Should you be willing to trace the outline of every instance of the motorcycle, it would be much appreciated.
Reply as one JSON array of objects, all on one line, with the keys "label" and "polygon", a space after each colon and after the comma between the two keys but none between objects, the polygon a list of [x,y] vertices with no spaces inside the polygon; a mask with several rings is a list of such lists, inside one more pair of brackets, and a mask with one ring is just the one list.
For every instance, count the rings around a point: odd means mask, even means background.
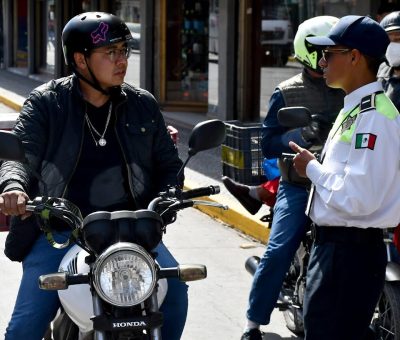
[{"label": "motorcycle", "polygon": [[[53,321],[51,329],[46,334],[45,339],[79,340],[84,339],[106,340],[110,339],[127,340],[162,340],[161,331],[163,316],[159,309],[167,293],[167,278],[177,278],[184,282],[204,279],[207,275],[206,265],[182,265],[172,268],[162,268],[157,264],[154,250],[161,241],[167,225],[175,221],[177,211],[198,205],[206,205],[227,209],[227,207],[211,201],[194,200],[198,197],[208,196],[219,192],[219,186],[210,186],[184,191],[177,187],[170,187],[151,201],[146,209],[134,211],[93,212],[83,219],[78,207],[66,199],[45,196],[37,197],[27,203],[26,208],[36,216],[51,245],[57,248],[64,248],[73,244],[61,261],[58,272],[39,276],[39,288],[46,290],[57,290],[62,307]],[[225,137],[225,124],[218,119],[198,123],[193,129],[189,138],[189,147],[188,156],[178,174],[179,177],[191,157],[197,153],[220,145]],[[0,131],[0,159],[13,160],[27,163],[21,142],[13,133]],[[70,237],[63,243],[58,243],[52,222],[55,218],[71,227]],[[40,175],[31,169],[40,182]]]},{"label": "motorcycle", "polygon": [[[384,232],[384,240],[387,251],[387,262],[385,281],[384,287],[376,307],[370,326],[370,332],[366,340],[400,340],[400,263],[398,260],[399,256],[396,249],[393,244],[393,229],[386,229]],[[276,306],[283,314],[287,328],[297,335],[303,335],[304,331],[303,316],[303,307],[308,263],[313,242],[310,223],[299,247],[296,252],[284,280]],[[281,109],[278,114],[278,120],[282,125],[293,128],[300,127],[309,126],[313,120],[318,118],[310,114],[309,110],[303,107]],[[245,264],[246,270],[253,276],[261,259],[255,256],[248,258]],[[292,153],[283,155],[289,160],[295,156]]]}]

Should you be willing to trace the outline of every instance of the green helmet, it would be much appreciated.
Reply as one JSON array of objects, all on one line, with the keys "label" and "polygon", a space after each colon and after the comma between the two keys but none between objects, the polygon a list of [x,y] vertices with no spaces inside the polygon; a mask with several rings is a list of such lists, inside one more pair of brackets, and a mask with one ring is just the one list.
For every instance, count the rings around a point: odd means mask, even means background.
[{"label": "green helmet", "polygon": [[322,53],[320,47],[315,46],[307,42],[306,39],[307,37],[318,36],[322,36],[327,35],[331,28],[337,23],[339,19],[335,17],[331,16],[318,16],[307,20],[300,24],[294,39],[294,44],[295,58],[302,64],[306,67],[318,72],[322,72],[318,64],[319,61],[322,56]]}]

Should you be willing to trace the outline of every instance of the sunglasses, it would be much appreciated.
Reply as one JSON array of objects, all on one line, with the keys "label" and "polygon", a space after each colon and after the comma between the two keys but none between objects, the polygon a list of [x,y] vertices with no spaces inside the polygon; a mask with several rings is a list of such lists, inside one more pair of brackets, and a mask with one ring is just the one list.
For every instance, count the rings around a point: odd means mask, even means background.
[{"label": "sunglasses", "polygon": [[333,54],[341,54],[346,53],[351,51],[351,49],[325,49],[323,50],[322,51],[322,56],[326,62],[328,62],[330,58]]}]

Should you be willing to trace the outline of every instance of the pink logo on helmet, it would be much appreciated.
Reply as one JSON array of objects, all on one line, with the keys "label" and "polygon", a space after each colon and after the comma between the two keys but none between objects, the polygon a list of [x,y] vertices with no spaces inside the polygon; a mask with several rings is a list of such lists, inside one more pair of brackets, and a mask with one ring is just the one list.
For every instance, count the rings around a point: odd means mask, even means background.
[{"label": "pink logo on helmet", "polygon": [[102,41],[105,41],[106,39],[106,33],[107,33],[109,29],[109,25],[103,22],[101,22],[96,30],[91,33],[92,40],[93,44],[96,44]]}]

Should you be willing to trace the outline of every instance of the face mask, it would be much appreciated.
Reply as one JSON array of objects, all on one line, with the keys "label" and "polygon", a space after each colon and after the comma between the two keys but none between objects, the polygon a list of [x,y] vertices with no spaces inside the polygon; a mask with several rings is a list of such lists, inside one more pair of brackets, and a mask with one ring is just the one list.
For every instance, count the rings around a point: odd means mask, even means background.
[{"label": "face mask", "polygon": [[388,47],[386,51],[386,58],[390,66],[395,67],[396,67],[400,66],[400,43],[395,42],[391,42]]}]

